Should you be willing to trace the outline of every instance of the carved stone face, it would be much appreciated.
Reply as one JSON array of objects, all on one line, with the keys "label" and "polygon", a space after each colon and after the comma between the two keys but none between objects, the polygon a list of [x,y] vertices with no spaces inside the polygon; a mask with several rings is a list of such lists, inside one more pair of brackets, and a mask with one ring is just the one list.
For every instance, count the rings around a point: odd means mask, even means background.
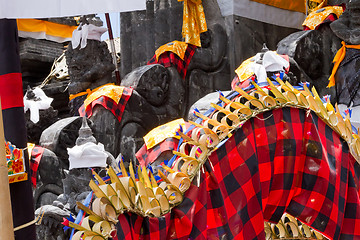
[{"label": "carved stone face", "polygon": [[80,49],[72,49],[71,44],[66,52],[66,56],[69,74],[71,82],[69,86],[69,92],[73,94],[84,91],[92,85],[92,84],[97,82],[102,83],[107,78],[107,82],[111,82],[111,76],[112,72],[115,68],[112,62],[112,59],[107,46],[106,42],[101,42],[94,40],[88,40],[86,48]]},{"label": "carved stone face", "polygon": [[[169,85],[168,83],[169,79],[169,75],[168,72],[162,72],[158,71],[158,74],[154,75],[153,75],[151,79],[142,78],[139,83],[137,90],[149,103],[155,106],[159,106],[159,105],[163,104],[168,94],[168,89]],[[163,69],[158,69],[161,70]]]}]

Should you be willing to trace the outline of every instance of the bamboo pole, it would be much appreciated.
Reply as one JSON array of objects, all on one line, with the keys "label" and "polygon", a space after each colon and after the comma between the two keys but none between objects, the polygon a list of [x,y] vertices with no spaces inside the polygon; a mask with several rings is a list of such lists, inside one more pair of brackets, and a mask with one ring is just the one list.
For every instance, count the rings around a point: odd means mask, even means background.
[{"label": "bamboo pole", "polygon": [[1,103],[0,101],[0,239],[13,240],[14,238],[12,211],[10,195],[10,191],[8,177],[8,170],[5,152],[5,143],[3,123]]}]

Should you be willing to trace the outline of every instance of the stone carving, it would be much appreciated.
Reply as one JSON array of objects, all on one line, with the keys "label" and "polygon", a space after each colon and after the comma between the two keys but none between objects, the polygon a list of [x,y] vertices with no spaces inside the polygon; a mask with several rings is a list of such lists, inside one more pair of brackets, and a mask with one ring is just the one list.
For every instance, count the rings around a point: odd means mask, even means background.
[{"label": "stone carving", "polygon": [[337,51],[340,47],[340,41],[333,33],[328,25],[324,24],[317,30],[301,31],[292,34],[280,41],[278,44],[277,52],[280,54],[287,54],[290,58],[290,72],[292,72],[296,78],[297,82],[291,82],[295,85],[300,82],[308,82],[315,86],[321,96],[329,94],[333,103],[336,101],[335,95],[335,90],[332,88],[327,88],[328,80],[332,70],[332,61]]},{"label": "stone carving", "polygon": [[331,28],[335,35],[344,41],[349,44],[356,45],[360,44],[360,23],[359,19],[360,15],[360,1],[352,0],[347,4],[347,8],[345,12],[339,17],[339,19],[331,24]]}]

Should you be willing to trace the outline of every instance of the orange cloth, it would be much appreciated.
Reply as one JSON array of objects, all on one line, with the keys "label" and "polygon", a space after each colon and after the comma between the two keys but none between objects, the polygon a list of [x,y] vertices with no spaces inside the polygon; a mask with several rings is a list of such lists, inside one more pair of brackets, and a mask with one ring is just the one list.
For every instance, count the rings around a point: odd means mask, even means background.
[{"label": "orange cloth", "polygon": [[288,10],[299,12],[306,13],[306,2],[303,0],[290,0],[292,1],[286,0],[250,0],[256,2],[272,6],[283,9]]},{"label": "orange cloth", "polygon": [[184,60],[184,57],[188,44],[184,42],[177,41],[173,41],[173,42],[168,43],[161,46],[155,51],[156,57],[157,62],[159,57],[159,56],[165,52],[172,52],[178,56],[183,60]]},{"label": "orange cloth", "polygon": [[331,74],[329,78],[329,83],[327,87],[331,87],[335,85],[335,75],[340,64],[343,60],[345,58],[346,52],[346,48],[359,49],[360,49],[360,45],[346,45],[344,41],[342,41],[342,46],[338,51],[335,56],[333,60],[334,66]]},{"label": "orange cloth", "polygon": [[307,27],[312,30],[313,30],[325,20],[330,14],[335,14],[339,19],[339,17],[343,12],[343,8],[340,6],[326,6],[328,7],[321,8],[317,10],[312,11],[307,17],[302,25]]},{"label": "orange cloth", "polygon": [[207,26],[204,11],[201,0],[178,0],[179,2],[184,1],[183,15],[182,37],[185,38],[185,42],[196,46],[201,47],[200,34],[201,33],[207,31]]},{"label": "orange cloth", "polygon": [[24,32],[28,33],[26,35],[34,38],[39,39],[41,34],[42,33],[49,37],[50,35],[51,39],[51,40],[55,40],[58,42],[62,42],[66,40],[70,40],[72,36],[73,31],[78,27],[76,26],[70,26],[62,24],[55,23],[47,21],[35,19],[17,19],[17,24],[19,32]]},{"label": "orange cloth", "polygon": [[88,95],[90,95],[94,92],[101,88],[101,87],[109,85],[115,85],[112,83],[108,83],[110,84],[106,84],[92,90],[90,89],[86,89],[86,91],[75,94],[71,94],[69,97],[69,101],[73,100],[74,98],[86,95],[90,96]]}]

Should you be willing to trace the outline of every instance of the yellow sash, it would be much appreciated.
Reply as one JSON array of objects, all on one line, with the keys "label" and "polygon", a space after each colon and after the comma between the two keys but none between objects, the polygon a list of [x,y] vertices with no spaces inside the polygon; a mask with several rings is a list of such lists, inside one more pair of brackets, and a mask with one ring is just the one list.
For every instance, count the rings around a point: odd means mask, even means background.
[{"label": "yellow sash", "polygon": [[335,75],[340,64],[343,60],[345,58],[346,52],[346,48],[359,49],[360,49],[360,45],[346,45],[344,41],[342,41],[342,46],[338,51],[335,56],[333,60],[334,66],[331,74],[329,78],[329,83],[327,87],[331,87],[335,85]]},{"label": "yellow sash", "polygon": [[253,64],[253,61],[250,60],[254,58],[252,57],[243,62],[235,71],[238,77],[240,82],[242,82],[246,80],[251,77],[251,76],[255,73],[251,70],[250,65]]},{"label": "yellow sash", "polygon": [[[343,12],[343,8],[338,6],[328,6],[320,9],[316,11],[315,10],[311,12],[305,20],[303,24],[303,26],[306,26],[312,30],[313,30],[325,20],[330,14],[335,14],[339,19],[339,17]],[[319,10],[321,10],[324,9],[323,11],[319,12]]]},{"label": "yellow sash", "polygon": [[173,41],[173,42],[168,43],[161,46],[155,51],[157,62],[159,57],[159,56],[165,52],[172,52],[177,55],[183,60],[184,60],[184,57],[188,44],[184,42],[177,41]]},{"label": "yellow sash", "polygon": [[104,96],[108,97],[118,104],[120,100],[123,93],[123,91],[125,87],[121,86],[118,86],[111,84],[107,85],[104,85],[95,91],[94,91],[85,99],[84,104],[85,110],[90,103],[102,96]]},{"label": "yellow sash", "polygon": [[179,2],[183,1],[184,3],[183,14],[183,18],[182,35],[185,39],[185,42],[196,46],[201,47],[200,34],[201,33],[207,31],[207,26],[204,11],[201,0],[178,0]]},{"label": "yellow sash", "polygon": [[167,123],[153,129],[147,134],[143,137],[146,147],[148,150],[165,140],[167,138],[176,137],[176,133],[179,129],[179,125],[185,126],[185,122],[182,118]]}]

